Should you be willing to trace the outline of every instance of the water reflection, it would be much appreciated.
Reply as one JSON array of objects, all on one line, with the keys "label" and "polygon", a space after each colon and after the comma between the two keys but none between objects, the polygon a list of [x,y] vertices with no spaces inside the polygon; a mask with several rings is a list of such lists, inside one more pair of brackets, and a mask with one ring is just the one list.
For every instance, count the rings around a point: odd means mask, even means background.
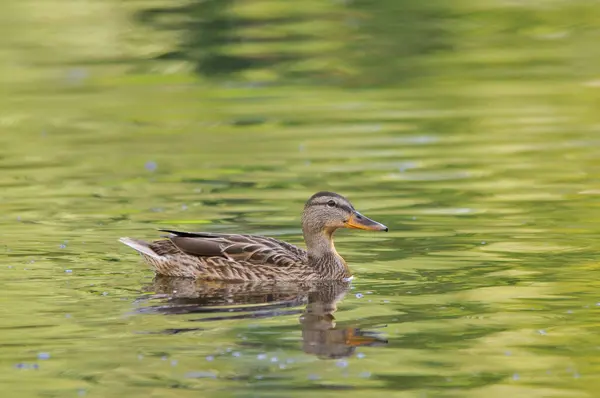
[{"label": "water reflection", "polygon": [[[357,347],[386,345],[387,341],[380,332],[363,330],[352,325],[338,326],[334,314],[337,310],[337,305],[350,289],[350,283],[338,281],[294,284],[277,282],[267,283],[233,283],[200,281],[156,275],[153,282],[144,290],[154,292],[148,297],[140,301],[161,300],[160,304],[153,304],[139,308],[137,313],[153,313],[171,315],[204,314],[201,318],[187,320],[193,322],[212,322],[236,319],[269,318],[286,315],[300,314],[299,320],[302,330],[302,348],[304,352],[325,359],[334,359],[352,356]],[[203,330],[202,327],[163,329],[162,334],[175,334]],[[305,305],[305,309],[297,309],[300,305]]]},{"label": "water reflection", "polygon": [[334,314],[337,309],[337,303],[342,300],[348,290],[349,286],[346,282],[333,285],[319,286],[319,290],[311,291],[308,295],[308,301],[303,314],[299,319],[302,326],[303,348],[305,353],[312,354],[322,358],[339,358],[351,356],[357,347],[364,346],[374,346],[387,344],[387,340],[383,339],[377,332],[361,330],[360,328],[349,326],[337,328]]},{"label": "water reflection", "polygon": [[281,63],[292,61],[299,56],[285,53],[254,54],[234,53],[226,51],[227,46],[244,43],[249,41],[261,43],[287,42],[302,39],[302,37],[287,37],[280,39],[268,37],[255,37],[247,35],[264,26],[275,23],[287,23],[299,19],[293,16],[285,17],[257,17],[251,18],[240,15],[232,10],[235,4],[234,0],[209,0],[207,1],[195,1],[172,5],[168,7],[149,8],[139,12],[137,16],[139,21],[167,30],[182,30],[183,33],[178,47],[161,55],[158,59],[169,60],[183,60],[193,63],[197,72],[211,77],[239,72],[244,70],[277,66]]},{"label": "water reflection", "polygon": [[[233,0],[194,0],[180,4],[173,4],[144,8],[136,14],[138,21],[156,29],[179,32],[178,44],[160,54],[157,58],[164,61],[184,61],[190,63],[198,74],[213,78],[258,71],[261,78],[277,76],[287,80],[301,80],[306,82],[325,81],[331,84],[343,84],[378,86],[422,77],[432,69],[437,75],[441,72],[439,67],[428,68],[427,57],[436,54],[453,52],[461,39],[453,29],[458,7],[441,1],[419,2],[412,0],[368,0],[356,2],[340,1],[325,2],[313,1],[300,5],[288,4],[284,7],[259,0],[241,2]],[[338,61],[344,58],[343,67]]]},{"label": "water reflection", "polygon": [[[3,296],[1,337],[4,377],[0,384],[6,396],[235,396],[264,395],[295,397],[312,393],[334,397],[376,395],[477,397],[486,396],[596,396],[600,387],[598,241],[598,116],[598,3],[590,1],[520,1],[463,2],[399,0],[313,1],[298,3],[255,0],[123,1],[82,2],[52,1],[3,1],[2,14],[6,19],[1,68],[7,92],[2,98],[0,172],[3,232],[0,265]],[[124,248],[117,247],[114,235],[131,234],[142,237],[158,225],[221,232],[242,230],[300,243],[298,212],[307,192],[323,189],[352,193],[367,213],[387,219],[393,231],[384,237],[340,234],[339,246],[359,278],[335,313],[322,303],[309,308],[310,294],[268,291],[247,293],[240,305],[233,287],[164,289],[140,305],[155,315],[123,318],[148,271]],[[387,346],[361,349],[341,367],[302,350],[333,356],[346,354],[350,325],[373,329],[382,323],[391,341]],[[163,330],[163,334],[136,335],[138,330]],[[144,24],[131,23],[130,15],[146,18]]]}]

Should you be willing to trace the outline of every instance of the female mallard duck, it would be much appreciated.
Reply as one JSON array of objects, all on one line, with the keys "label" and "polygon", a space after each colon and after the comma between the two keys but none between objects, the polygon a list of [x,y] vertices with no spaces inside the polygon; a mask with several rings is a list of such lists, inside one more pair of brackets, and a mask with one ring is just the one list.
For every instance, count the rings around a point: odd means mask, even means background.
[{"label": "female mallard duck", "polygon": [[168,239],[160,240],[149,243],[128,238],[121,238],[120,241],[138,251],[157,273],[168,276],[189,277],[206,280],[241,281],[301,281],[338,280],[352,277],[346,263],[334,248],[333,235],[338,228],[351,228],[376,231],[388,231],[387,227],[360,214],[347,199],[338,194],[330,192],[320,192],[313,195],[305,205],[302,217],[302,229],[307,251],[288,243],[268,237],[235,234],[195,233],[161,230],[170,233]]}]

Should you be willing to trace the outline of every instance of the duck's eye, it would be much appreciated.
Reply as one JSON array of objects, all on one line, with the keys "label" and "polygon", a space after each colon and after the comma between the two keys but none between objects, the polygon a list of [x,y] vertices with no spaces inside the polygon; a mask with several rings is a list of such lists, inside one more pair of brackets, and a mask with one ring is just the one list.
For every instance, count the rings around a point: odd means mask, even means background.
[{"label": "duck's eye", "polygon": [[329,202],[328,200],[327,206],[330,207],[336,207],[336,202],[334,200],[330,200]]}]

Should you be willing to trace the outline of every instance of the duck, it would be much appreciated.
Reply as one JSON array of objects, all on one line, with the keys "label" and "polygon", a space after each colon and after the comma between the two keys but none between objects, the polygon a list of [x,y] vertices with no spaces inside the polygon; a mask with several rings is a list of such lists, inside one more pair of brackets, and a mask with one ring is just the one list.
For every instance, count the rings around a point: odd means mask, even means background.
[{"label": "duck", "polygon": [[336,250],[333,241],[334,232],[341,228],[357,229],[371,231],[388,231],[388,227],[363,215],[357,211],[348,199],[337,193],[326,191],[320,191],[311,196],[305,204],[301,219],[302,231],[306,249],[301,248],[289,243],[270,237],[255,235],[200,232],[188,232],[165,229],[158,230],[169,234],[162,239],[151,242],[125,237],[119,238],[120,242],[139,252],[144,260],[157,274],[165,276],[190,278],[207,281],[247,282],[252,281],[298,281],[351,280],[353,276],[346,262]]}]

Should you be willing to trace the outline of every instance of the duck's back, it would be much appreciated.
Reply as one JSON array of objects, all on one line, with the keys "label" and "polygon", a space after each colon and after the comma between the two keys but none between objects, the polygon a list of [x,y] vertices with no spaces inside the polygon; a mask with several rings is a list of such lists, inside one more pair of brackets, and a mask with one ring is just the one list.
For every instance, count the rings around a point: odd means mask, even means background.
[{"label": "duck's back", "polygon": [[148,263],[160,274],[170,276],[192,277],[196,278],[235,281],[262,280],[311,280],[316,278],[314,271],[308,264],[308,256],[306,250],[277,239],[261,236],[234,234],[197,233],[168,230],[161,230],[170,234],[168,238],[150,243],[124,238],[120,240],[140,252]]}]

